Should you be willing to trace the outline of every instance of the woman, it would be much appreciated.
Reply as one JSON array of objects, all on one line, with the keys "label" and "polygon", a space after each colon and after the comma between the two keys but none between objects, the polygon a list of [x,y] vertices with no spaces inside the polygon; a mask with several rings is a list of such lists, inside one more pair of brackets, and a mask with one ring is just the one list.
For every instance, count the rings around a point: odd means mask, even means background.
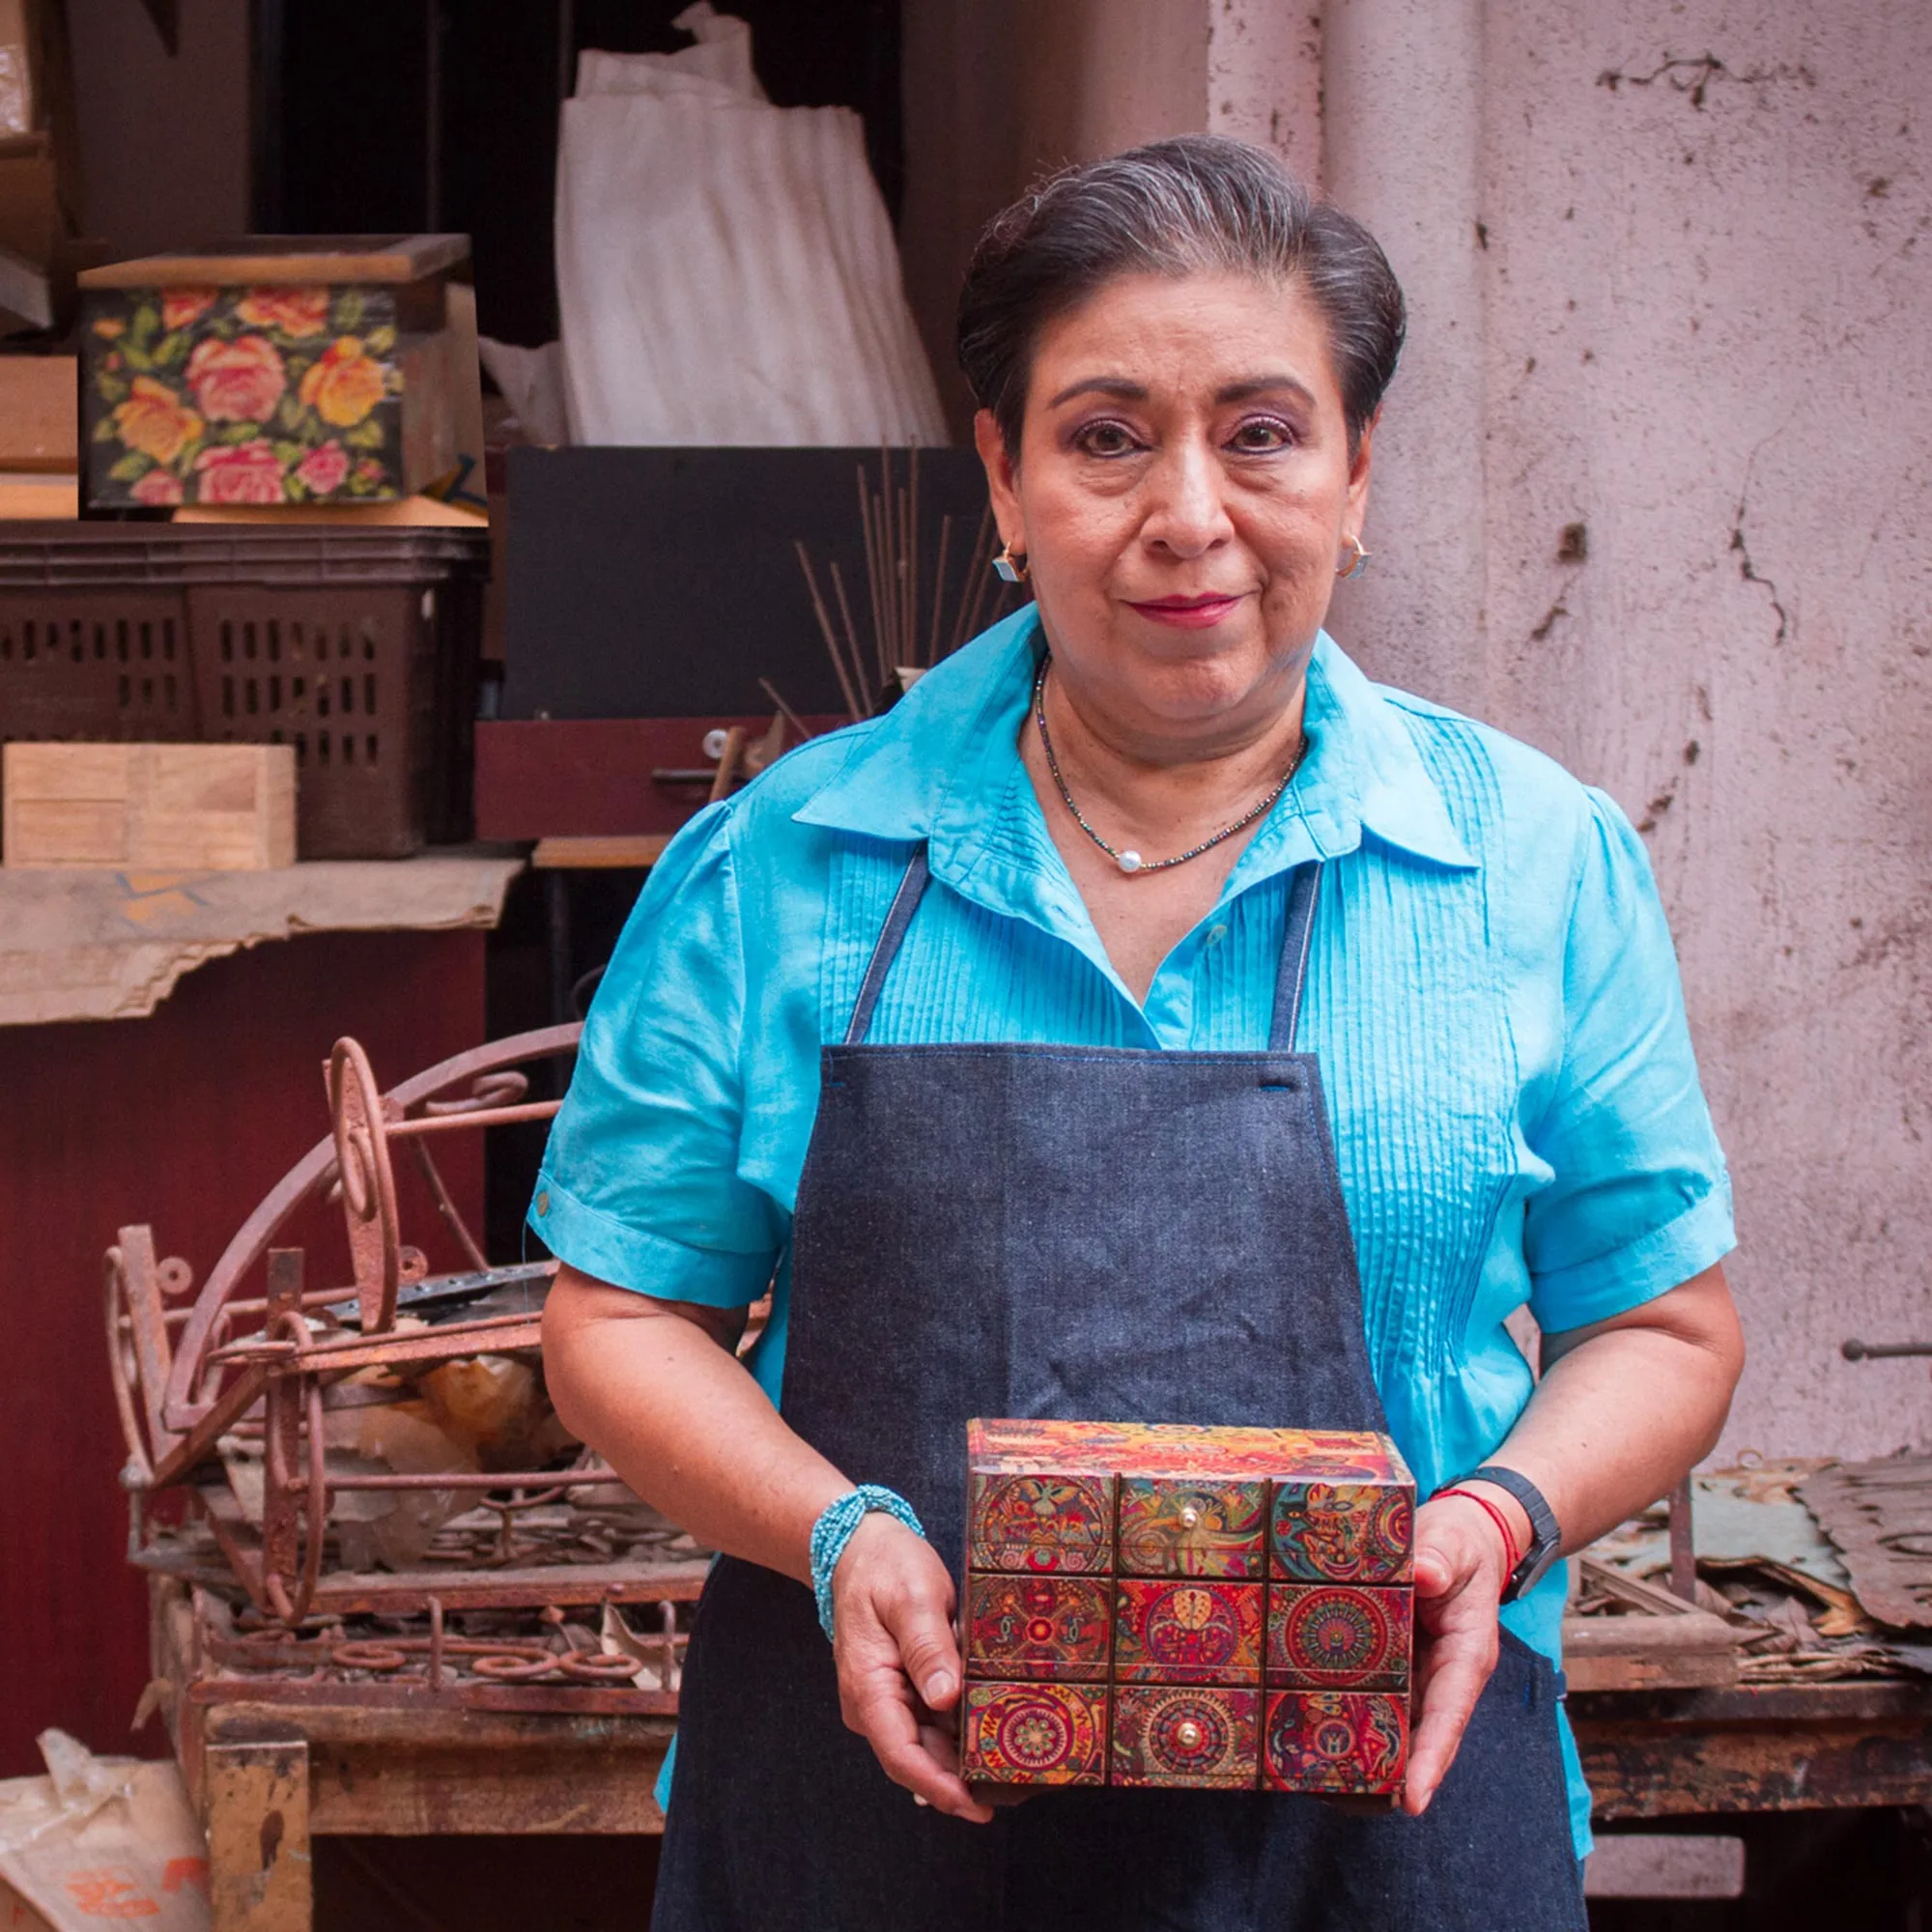
[{"label": "woman", "polygon": [[[1639,844],[1614,805],[1499,733],[1368,682],[1321,629],[1335,580],[1360,565],[1376,416],[1402,340],[1402,298],[1374,241],[1252,149],[1207,137],[1169,141],[1055,178],[994,222],[972,264],[958,331],[1007,564],[1037,601],[941,665],[885,718],[807,746],[682,834],[652,878],[598,996],[531,1217],[563,1264],[545,1318],[550,1385],[562,1414],[647,1496],[721,1551],[693,1636],[655,1924],[671,1927],[1578,1928],[1587,1807],[1553,1673],[1567,1551],[1660,1494],[1715,1442],[1742,1356],[1719,1260],[1732,1244],[1727,1185],[1692,1065],[1670,944]],[[1405,1815],[1359,1816],[1308,1799],[1194,1792],[1057,1791],[996,1814],[959,1780],[951,1735],[962,1670],[952,1630],[965,1419],[972,1413],[1390,1428],[1417,1475],[1418,1697]],[[1544,1329],[1540,1384],[1502,1325],[1525,1302]],[[774,1320],[746,1363],[732,1348],[769,1280]]]}]

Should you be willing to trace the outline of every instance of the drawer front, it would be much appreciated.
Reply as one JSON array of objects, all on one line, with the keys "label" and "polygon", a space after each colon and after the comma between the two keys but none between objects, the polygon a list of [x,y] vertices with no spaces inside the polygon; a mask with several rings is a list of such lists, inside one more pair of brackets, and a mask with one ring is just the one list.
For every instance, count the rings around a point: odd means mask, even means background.
[{"label": "drawer front", "polygon": [[1275,1489],[1269,1525],[1270,1575],[1283,1579],[1361,1583],[1407,1583],[1412,1576],[1413,1492],[1405,1487],[1280,1483]]},{"label": "drawer front", "polygon": [[1409,1685],[1412,1639],[1412,1593],[1408,1588],[1337,1585],[1270,1585],[1267,1612],[1265,1672],[1271,1688],[1406,1690]]},{"label": "drawer front", "polygon": [[1118,1586],[1114,1663],[1116,1677],[1123,1682],[1260,1684],[1262,1671],[1264,1585],[1211,1580],[1186,1581],[1122,1578]]},{"label": "drawer front", "polygon": [[1122,1476],[1120,1487],[1120,1567],[1122,1575],[1258,1579],[1264,1577],[1267,1487],[1264,1482],[1213,1479],[1190,1481],[1172,1478]]},{"label": "drawer front", "polygon": [[1107,1677],[1111,1646],[1111,1583],[1104,1579],[1074,1577],[968,1574],[965,1624],[966,1667],[969,1677],[996,1680],[1044,1678],[1099,1682]]},{"label": "drawer front", "polygon": [[1110,1782],[1119,1786],[1156,1786],[1251,1790],[1257,1783],[1261,1694],[1256,1690],[1150,1685],[1122,1685],[1116,1690]]},{"label": "drawer front", "polygon": [[1262,1749],[1262,1783],[1268,1789],[1353,1795],[1394,1795],[1402,1789],[1407,1747],[1407,1699],[1389,1693],[1289,1690],[1267,1692]]},{"label": "drawer front", "polygon": [[1104,1685],[1050,1683],[968,1683],[961,1727],[961,1776],[969,1780],[1039,1785],[1098,1785],[1105,1782],[1108,1692]]},{"label": "drawer front", "polygon": [[976,1571],[1028,1574],[1104,1574],[1112,1571],[1112,1483],[1099,1477],[1044,1475],[990,1476],[975,1472],[969,1482],[968,1568]]}]

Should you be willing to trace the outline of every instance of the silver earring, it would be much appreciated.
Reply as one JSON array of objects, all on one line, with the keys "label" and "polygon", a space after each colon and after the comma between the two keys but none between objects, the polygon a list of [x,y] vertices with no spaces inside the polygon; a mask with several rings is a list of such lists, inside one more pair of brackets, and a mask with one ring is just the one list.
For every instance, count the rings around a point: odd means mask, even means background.
[{"label": "silver earring", "polygon": [[1015,556],[1009,543],[1003,543],[1001,551],[992,560],[992,568],[997,577],[1006,583],[1016,584],[1027,581],[1030,575],[1030,568],[1024,552]]}]

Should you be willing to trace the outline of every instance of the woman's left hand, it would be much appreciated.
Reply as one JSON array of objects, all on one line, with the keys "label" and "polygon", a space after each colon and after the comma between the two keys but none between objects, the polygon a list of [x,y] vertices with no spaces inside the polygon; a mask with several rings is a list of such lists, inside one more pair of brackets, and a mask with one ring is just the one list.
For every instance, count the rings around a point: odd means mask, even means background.
[{"label": "woman's left hand", "polygon": [[1509,1563],[1500,1532],[1485,1511],[1469,1499],[1451,1496],[1427,1502],[1415,1519],[1414,1588],[1417,1633],[1416,1707],[1404,1807],[1412,1816],[1425,1810],[1447,1773],[1498,1654],[1498,1610]]}]

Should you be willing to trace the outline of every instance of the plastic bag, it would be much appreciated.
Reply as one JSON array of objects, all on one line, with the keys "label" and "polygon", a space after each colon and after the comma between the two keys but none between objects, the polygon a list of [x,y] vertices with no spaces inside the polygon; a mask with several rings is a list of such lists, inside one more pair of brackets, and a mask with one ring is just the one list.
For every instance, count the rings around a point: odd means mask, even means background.
[{"label": "plastic bag", "polygon": [[558,159],[556,250],[565,398],[573,441],[634,444],[942,444],[948,440],[935,385],[905,303],[892,225],[865,157],[861,118],[845,108],[773,108],[751,71],[749,28],[701,5],[678,16],[699,43],[672,56],[582,55],[578,97],[565,103]]}]

